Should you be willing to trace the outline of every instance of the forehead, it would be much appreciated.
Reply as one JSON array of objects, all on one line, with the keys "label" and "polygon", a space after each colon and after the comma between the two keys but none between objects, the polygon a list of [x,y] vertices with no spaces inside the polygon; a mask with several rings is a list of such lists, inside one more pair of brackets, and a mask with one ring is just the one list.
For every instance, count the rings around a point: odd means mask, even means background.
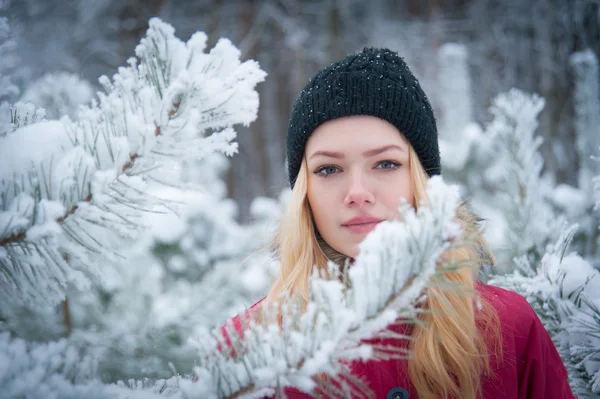
[{"label": "forehead", "polygon": [[357,115],[330,120],[322,124],[312,133],[307,142],[305,151],[307,155],[315,151],[326,149],[339,151],[357,149],[365,150],[377,146],[392,144],[397,145],[404,149],[407,149],[408,142],[395,126],[388,122],[373,116]]}]

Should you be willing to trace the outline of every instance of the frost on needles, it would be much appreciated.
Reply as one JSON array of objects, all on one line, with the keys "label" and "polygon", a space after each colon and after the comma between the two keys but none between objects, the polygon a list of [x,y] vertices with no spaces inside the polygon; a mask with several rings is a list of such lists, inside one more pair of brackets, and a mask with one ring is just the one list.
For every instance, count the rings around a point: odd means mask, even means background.
[{"label": "frost on needles", "polygon": [[[556,188],[549,173],[543,173],[543,160],[539,150],[542,138],[536,134],[537,116],[545,104],[541,97],[513,89],[508,92],[499,94],[494,100],[490,112],[494,117],[486,131],[495,150],[496,163],[484,173],[488,176],[497,176],[496,183],[498,187],[496,206],[503,211],[506,225],[504,251],[499,251],[506,272],[490,274],[488,283],[515,291],[524,296],[533,307],[551,336],[566,366],[574,393],[580,398],[597,397],[600,392],[600,358],[598,354],[600,331],[600,273],[593,266],[595,257],[585,249],[596,245],[598,225],[590,212],[586,214],[587,202],[592,203],[591,194],[580,188],[569,190],[576,194],[566,198],[565,190]],[[577,222],[592,226],[581,229]],[[568,215],[581,215],[573,221]],[[556,204],[565,204],[568,208],[562,208]],[[582,253],[575,252],[572,247],[578,248]],[[578,238],[580,245],[573,245]],[[591,246],[581,244],[590,241]],[[578,202],[572,198],[582,198]]]},{"label": "frost on needles", "polygon": [[[331,263],[328,275],[313,274],[310,284],[310,297],[305,312],[298,306],[284,306],[281,315],[281,323],[258,322],[250,318],[243,318],[243,337],[236,333],[232,325],[226,326],[231,342],[227,341],[220,330],[196,338],[199,364],[194,370],[198,380],[194,382],[181,380],[180,387],[186,396],[200,398],[257,398],[267,394],[284,398],[283,386],[293,386],[305,392],[313,392],[316,388],[334,398],[347,397],[351,389],[356,396],[356,386],[363,388],[360,393],[364,398],[370,397],[368,388],[349,373],[348,362],[359,359],[383,359],[409,356],[407,351],[365,343],[369,339],[390,337],[391,332],[386,327],[401,317],[405,323],[416,323],[420,304],[424,297],[424,289],[443,273],[456,265],[441,263],[439,255],[461,242],[461,229],[454,220],[459,200],[458,187],[445,185],[441,177],[435,176],[428,182],[429,205],[420,207],[416,212],[406,202],[401,208],[401,221],[384,221],[360,244],[360,253],[353,265],[340,274],[338,265]],[[276,304],[264,305],[264,320],[276,320],[278,312]],[[394,336],[397,340],[411,339],[405,336]]]},{"label": "frost on needles", "polygon": [[5,303],[56,303],[63,299],[67,284],[83,289],[89,286],[91,276],[102,278],[112,262],[120,258],[119,248],[144,227],[143,216],[165,202],[146,193],[149,181],[170,183],[184,161],[201,158],[216,151],[230,156],[238,150],[233,125],[247,125],[256,118],[259,97],[254,87],[266,77],[255,61],[240,62],[240,51],[227,40],[221,39],[209,52],[205,52],[207,38],[205,33],[197,32],[185,43],[175,37],[173,27],[155,18],[150,20],[148,32],[135,51],[137,58],[130,58],[128,67],[121,67],[111,80],[105,76],[99,79],[105,89],[91,105],[81,108],[76,121],[64,116],[60,121],[42,121],[24,126],[0,138],[0,250],[0,302]]}]

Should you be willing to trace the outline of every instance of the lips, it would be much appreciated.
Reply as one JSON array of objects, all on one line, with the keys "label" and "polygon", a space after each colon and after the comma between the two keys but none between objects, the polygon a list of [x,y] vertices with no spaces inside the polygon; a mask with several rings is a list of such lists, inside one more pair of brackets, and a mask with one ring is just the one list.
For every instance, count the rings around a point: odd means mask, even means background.
[{"label": "lips", "polygon": [[371,231],[375,228],[377,224],[384,220],[370,215],[359,215],[348,220],[341,224],[343,227],[354,233],[367,233]]}]

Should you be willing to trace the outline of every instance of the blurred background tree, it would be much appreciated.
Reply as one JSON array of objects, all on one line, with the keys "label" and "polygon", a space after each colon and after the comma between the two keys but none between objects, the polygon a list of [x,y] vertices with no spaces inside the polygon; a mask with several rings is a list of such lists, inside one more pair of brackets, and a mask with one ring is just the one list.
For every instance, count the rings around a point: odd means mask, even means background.
[{"label": "blurred background tree", "polygon": [[398,50],[407,60],[429,94],[440,119],[446,111],[439,100],[440,65],[436,60],[440,45],[449,42],[463,43],[468,49],[467,65],[472,79],[471,89],[473,119],[480,123],[490,120],[487,110],[494,95],[514,87],[541,95],[547,101],[539,119],[544,138],[541,148],[545,169],[551,170],[559,183],[577,185],[579,166],[582,162],[576,150],[574,112],[574,73],[569,62],[570,54],[587,49],[600,54],[600,4],[593,0],[507,0],[499,3],[491,0],[376,0],[368,2],[353,0],[151,0],[66,0],[8,0],[3,10],[11,22],[21,66],[10,75],[23,94],[29,85],[50,72],[70,72],[98,87],[96,78],[123,65],[146,30],[149,17],[158,16],[175,27],[179,37],[185,38],[198,29],[206,32],[210,40],[225,36],[243,51],[242,58],[257,59],[270,77],[259,88],[261,102],[258,120],[248,128],[252,134],[240,134],[240,154],[234,158],[227,176],[228,193],[239,205],[239,219],[248,219],[251,201],[258,196],[276,196],[286,185],[284,162],[284,139],[291,105],[307,79],[324,65],[364,46],[386,46]]}]

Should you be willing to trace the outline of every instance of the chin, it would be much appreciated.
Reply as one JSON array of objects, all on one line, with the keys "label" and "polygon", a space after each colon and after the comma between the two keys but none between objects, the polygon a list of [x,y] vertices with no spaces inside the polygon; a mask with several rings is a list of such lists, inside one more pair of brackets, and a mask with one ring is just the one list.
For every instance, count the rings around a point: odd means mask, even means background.
[{"label": "chin", "polygon": [[348,249],[344,251],[339,251],[341,252],[346,256],[354,259],[355,258],[358,256],[359,252],[359,250],[357,246],[356,248],[354,248]]}]

